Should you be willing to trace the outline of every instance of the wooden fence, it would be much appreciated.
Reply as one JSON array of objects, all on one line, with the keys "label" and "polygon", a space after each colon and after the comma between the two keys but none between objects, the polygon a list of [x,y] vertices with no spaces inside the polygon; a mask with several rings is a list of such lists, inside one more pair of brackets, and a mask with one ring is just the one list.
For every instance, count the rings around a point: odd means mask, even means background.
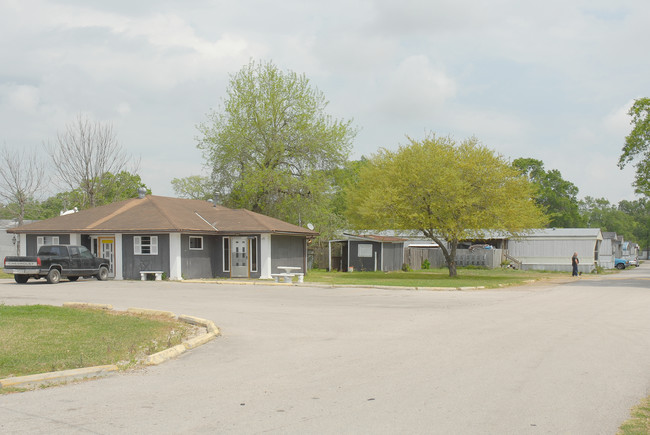
[{"label": "wooden fence", "polygon": [[[499,249],[476,249],[471,251],[468,249],[458,249],[456,255],[457,266],[461,267],[466,266],[478,266],[490,268],[497,268],[501,266],[503,252]],[[426,258],[429,262],[432,268],[437,268],[446,267],[446,263],[441,249],[421,248],[406,248],[404,260],[412,270],[418,270],[422,268],[422,264]]]}]

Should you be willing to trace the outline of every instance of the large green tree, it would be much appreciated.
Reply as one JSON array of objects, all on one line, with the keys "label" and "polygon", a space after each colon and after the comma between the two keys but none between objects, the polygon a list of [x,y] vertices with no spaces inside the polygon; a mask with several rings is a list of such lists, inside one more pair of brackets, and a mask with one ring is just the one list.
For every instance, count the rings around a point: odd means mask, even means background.
[{"label": "large green tree", "polygon": [[355,132],[350,121],[334,119],[326,111],[328,103],[322,92],[312,86],[304,75],[282,71],[271,62],[251,62],[231,76],[225,99],[220,109],[209,113],[208,120],[199,126],[198,146],[203,152],[207,165],[211,168],[214,191],[224,205],[236,208],[245,208],[294,223],[313,222],[318,230],[321,224],[330,221],[333,213],[329,205],[333,192],[333,171],[345,164]]},{"label": "large green tree", "polygon": [[627,214],[633,218],[636,224],[633,231],[633,236],[632,240],[636,241],[641,246],[643,250],[650,251],[650,198],[645,197],[633,201],[621,200],[618,205],[619,210]]},{"label": "large green tree", "polygon": [[487,230],[502,230],[516,235],[545,224],[546,220],[541,210],[532,199],[533,189],[527,178],[514,168],[502,157],[480,144],[476,138],[470,138],[459,144],[451,138],[431,136],[421,141],[411,139],[408,145],[399,147],[397,151],[383,149],[361,168],[358,185],[347,194],[349,218],[358,227],[369,229],[416,229],[440,246],[447,263],[450,276],[456,276],[456,251],[459,241],[470,239],[484,238]]},{"label": "large green tree", "polygon": [[199,175],[192,175],[184,178],[175,178],[171,180],[172,187],[177,196],[183,198],[201,200],[214,199],[213,187],[210,179],[207,177]]},{"label": "large green tree", "polygon": [[543,161],[530,158],[519,158],[512,162],[513,166],[526,175],[535,187],[534,199],[542,208],[549,218],[549,226],[562,228],[581,227],[585,224],[580,214],[577,196],[579,191],[578,187],[569,181],[563,179],[559,170],[545,170]]},{"label": "large green tree", "polygon": [[650,98],[638,98],[633,104],[628,113],[631,117],[632,130],[626,138],[618,164],[621,169],[630,163],[635,162],[636,174],[634,186],[637,193],[650,197]]},{"label": "large green tree", "polygon": [[633,216],[620,208],[616,205],[610,203],[606,198],[594,198],[587,195],[580,203],[581,212],[586,222],[587,227],[594,228],[599,228],[604,232],[615,232],[619,235],[623,235],[628,240],[635,241],[635,231],[637,224]]}]

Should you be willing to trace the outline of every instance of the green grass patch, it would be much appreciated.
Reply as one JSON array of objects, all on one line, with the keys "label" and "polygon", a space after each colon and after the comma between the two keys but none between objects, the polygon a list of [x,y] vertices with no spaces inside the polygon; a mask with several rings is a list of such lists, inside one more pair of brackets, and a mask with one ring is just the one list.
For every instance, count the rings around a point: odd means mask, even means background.
[{"label": "green grass patch", "polygon": [[305,277],[305,282],[322,283],[337,285],[367,285],[390,286],[419,287],[443,287],[447,288],[468,287],[478,287],[495,288],[504,286],[521,284],[528,281],[565,277],[570,277],[567,272],[524,271],[511,269],[488,269],[473,267],[458,268],[458,276],[451,278],[447,268],[403,272],[405,271],[381,272],[330,272],[320,269],[311,270]]},{"label": "green grass patch", "polygon": [[650,397],[645,397],[638,406],[632,409],[631,418],[620,426],[618,433],[618,435],[645,435],[650,434]]},{"label": "green grass patch", "polygon": [[195,330],[191,326],[174,320],[136,316],[112,311],[91,310],[38,305],[24,306],[12,306],[0,305],[0,378],[33,374],[109,364],[116,364],[122,368],[129,367],[138,363],[144,357],[180,343]]},{"label": "green grass patch", "polygon": [[13,279],[14,277],[14,275],[12,274],[8,274],[1,270],[0,268],[0,279]]}]

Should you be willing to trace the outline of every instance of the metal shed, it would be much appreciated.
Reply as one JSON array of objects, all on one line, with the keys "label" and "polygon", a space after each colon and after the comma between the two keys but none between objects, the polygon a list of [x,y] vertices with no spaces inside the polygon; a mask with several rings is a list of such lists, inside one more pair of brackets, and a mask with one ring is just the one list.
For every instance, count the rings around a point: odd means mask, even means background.
[{"label": "metal shed", "polygon": [[[328,244],[328,260],[329,270],[354,271],[387,271],[400,270],[404,261],[404,243],[406,239],[397,237],[374,235],[360,235],[344,234],[344,238],[336,240],[330,240]],[[340,244],[341,248],[340,256],[332,256],[332,243]]]}]

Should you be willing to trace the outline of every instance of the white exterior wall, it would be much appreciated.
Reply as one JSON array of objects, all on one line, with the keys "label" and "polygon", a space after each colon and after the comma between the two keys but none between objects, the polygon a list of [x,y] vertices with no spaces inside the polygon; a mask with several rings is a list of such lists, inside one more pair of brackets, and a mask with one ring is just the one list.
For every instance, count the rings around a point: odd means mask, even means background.
[{"label": "white exterior wall", "polygon": [[272,268],[271,247],[271,234],[265,233],[261,234],[260,247],[260,257],[259,261],[260,273],[260,279],[271,279]]},{"label": "white exterior wall", "polygon": [[170,274],[169,279],[174,280],[182,280],[182,273],[181,250],[181,233],[169,233],[169,240],[170,270]]},{"label": "white exterior wall", "polygon": [[588,273],[594,270],[597,262],[595,255],[596,244],[603,239],[599,230],[593,230],[589,233],[584,229],[576,229],[573,236],[570,229],[557,230],[557,236],[553,230],[547,230],[538,235],[527,236],[517,240],[511,239],[508,244],[508,254],[522,262],[522,269],[558,271],[572,271],[571,258],[574,252],[577,252],[580,263],[579,272]]},{"label": "white exterior wall", "polygon": [[123,249],[122,234],[118,233],[113,236],[115,236],[115,243],[114,250],[115,248],[114,259],[114,263],[113,267],[114,271],[114,280],[123,280],[123,263],[122,259]]},{"label": "white exterior wall", "polygon": [[602,241],[599,254],[599,258],[598,262],[601,267],[608,269],[614,268],[614,261],[615,255],[613,243],[615,240],[607,238]]}]

